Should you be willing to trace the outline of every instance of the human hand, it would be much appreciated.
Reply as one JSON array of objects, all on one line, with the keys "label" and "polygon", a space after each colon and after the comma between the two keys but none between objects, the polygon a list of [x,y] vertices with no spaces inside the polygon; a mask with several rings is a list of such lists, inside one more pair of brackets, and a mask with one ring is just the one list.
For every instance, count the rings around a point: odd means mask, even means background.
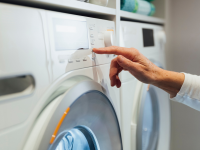
[{"label": "human hand", "polygon": [[133,76],[142,82],[150,84],[153,84],[156,79],[160,76],[158,75],[162,69],[158,67],[155,65],[150,61],[136,49],[134,48],[128,48],[113,46],[110,47],[102,48],[94,48],[93,51],[94,52],[98,54],[113,54],[118,55],[117,57],[112,60],[110,67],[110,73],[109,75],[111,83],[111,86],[117,86],[118,88],[121,86],[121,82],[119,78],[119,73],[123,70],[129,71]]}]

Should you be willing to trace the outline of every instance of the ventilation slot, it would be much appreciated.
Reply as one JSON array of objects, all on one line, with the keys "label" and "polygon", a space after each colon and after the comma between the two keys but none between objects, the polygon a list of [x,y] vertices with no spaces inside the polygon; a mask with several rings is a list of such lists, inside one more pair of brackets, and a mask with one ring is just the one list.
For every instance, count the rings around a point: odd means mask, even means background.
[{"label": "ventilation slot", "polygon": [[18,97],[31,94],[33,92],[35,85],[34,78],[30,75],[22,75],[24,76],[10,77],[0,78],[0,100],[3,100]]}]

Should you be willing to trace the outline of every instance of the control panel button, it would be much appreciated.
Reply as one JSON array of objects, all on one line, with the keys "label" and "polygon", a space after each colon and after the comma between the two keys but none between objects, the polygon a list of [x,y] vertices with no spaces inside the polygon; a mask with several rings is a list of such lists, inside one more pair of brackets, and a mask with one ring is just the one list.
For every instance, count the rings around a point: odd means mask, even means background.
[{"label": "control panel button", "polygon": [[86,56],[84,59],[83,57],[83,61],[87,61],[87,60]]},{"label": "control panel button", "polygon": [[93,30],[93,27],[91,26],[88,28],[91,30]]},{"label": "control panel button", "polygon": [[95,44],[95,40],[93,39],[91,39],[91,45],[94,45]]},{"label": "control panel button", "polygon": [[113,44],[114,41],[113,36],[113,31],[105,31],[104,34],[104,39],[105,47],[113,46],[114,42]]},{"label": "control panel button", "polygon": [[90,37],[93,38],[94,38],[94,34],[90,34]]},{"label": "control panel button", "polygon": [[59,54],[58,59],[64,59],[62,60],[67,59],[68,56],[66,55],[60,55]]},{"label": "control panel button", "polygon": [[96,58],[96,53],[92,52],[92,59],[95,60]]},{"label": "control panel button", "polygon": [[167,39],[166,40],[166,35],[164,31],[159,31],[158,33],[158,37],[160,41],[164,44],[166,43]]},{"label": "control panel button", "polygon": [[76,59],[76,62],[80,62],[80,59]]},{"label": "control panel button", "polygon": [[68,62],[69,63],[73,63],[73,60],[69,59]]},{"label": "control panel button", "polygon": [[108,54],[106,54],[106,56],[108,59],[110,55]]}]

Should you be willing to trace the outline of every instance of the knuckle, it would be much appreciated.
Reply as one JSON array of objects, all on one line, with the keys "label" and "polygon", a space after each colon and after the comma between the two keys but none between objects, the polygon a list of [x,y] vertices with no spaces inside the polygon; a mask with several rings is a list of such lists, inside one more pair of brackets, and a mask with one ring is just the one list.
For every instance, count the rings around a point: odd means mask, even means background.
[{"label": "knuckle", "polygon": [[114,49],[113,49],[115,54],[119,54],[122,49],[121,47],[115,46],[114,45]]},{"label": "knuckle", "polygon": [[111,61],[111,63],[112,65],[115,61],[113,58]]},{"label": "knuckle", "polygon": [[111,60],[111,65],[115,64],[117,60],[117,57]]},{"label": "knuckle", "polygon": [[117,49],[119,47],[117,46],[110,46],[114,49]]},{"label": "knuckle", "polygon": [[136,54],[139,54],[139,51],[137,49],[133,48],[129,49]]},{"label": "knuckle", "polygon": [[116,52],[119,52],[124,50],[124,48],[122,47],[117,47],[116,50]]},{"label": "knuckle", "polygon": [[126,64],[127,62],[127,69],[132,69],[131,64],[132,62],[128,60],[127,60]]},{"label": "knuckle", "polygon": [[123,57],[120,55],[119,55],[115,58],[120,59]]}]

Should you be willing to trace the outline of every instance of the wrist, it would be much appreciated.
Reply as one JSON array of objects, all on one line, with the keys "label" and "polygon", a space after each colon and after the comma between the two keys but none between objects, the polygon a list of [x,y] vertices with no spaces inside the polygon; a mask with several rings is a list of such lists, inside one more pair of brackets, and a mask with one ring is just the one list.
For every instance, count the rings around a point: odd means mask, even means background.
[{"label": "wrist", "polygon": [[176,95],[180,90],[183,84],[185,77],[186,76],[182,73],[174,72],[161,69],[160,69],[157,74],[157,77],[153,83],[153,85],[154,85],[164,90],[170,94],[172,96],[170,97],[175,97]]},{"label": "wrist", "polygon": [[164,70],[156,66],[153,70],[152,80],[151,80],[150,84],[151,84],[155,86],[159,85],[164,79],[163,75],[167,73],[164,72],[167,70]]}]

